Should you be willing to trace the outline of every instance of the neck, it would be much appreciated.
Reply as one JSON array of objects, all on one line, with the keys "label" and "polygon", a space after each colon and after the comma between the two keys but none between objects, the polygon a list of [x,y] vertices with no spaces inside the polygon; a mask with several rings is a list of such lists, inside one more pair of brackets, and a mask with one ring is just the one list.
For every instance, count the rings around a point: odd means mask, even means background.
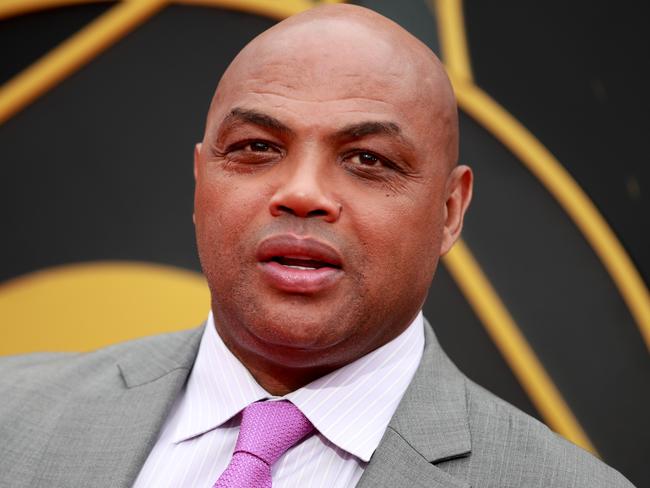
[{"label": "neck", "polygon": [[289,371],[285,368],[279,367],[276,365],[261,365],[257,362],[247,363],[241,358],[239,358],[259,384],[268,392],[275,396],[283,396],[304,386],[334,370],[332,369],[311,369],[297,370],[293,369]]},{"label": "neck", "polygon": [[[265,348],[264,352],[269,354],[261,354],[249,348],[242,347],[225,331],[216,325],[217,332],[228,349],[246,368],[261,387],[274,396],[283,396],[304,386],[346,364],[346,362],[335,362],[329,361],[321,363],[318,358],[328,358],[328,353],[300,350],[296,350],[274,346]],[[281,361],[273,360],[280,357]]]},{"label": "neck", "polygon": [[216,330],[226,346],[248,370],[260,386],[273,395],[282,396],[303,387],[315,380],[350,363],[392,340],[405,330],[411,321],[399,321],[404,325],[377,330],[372,337],[353,335],[340,342],[328,347],[320,348],[307,348],[273,344],[257,337],[243,327],[229,326],[225,317],[215,317]]}]

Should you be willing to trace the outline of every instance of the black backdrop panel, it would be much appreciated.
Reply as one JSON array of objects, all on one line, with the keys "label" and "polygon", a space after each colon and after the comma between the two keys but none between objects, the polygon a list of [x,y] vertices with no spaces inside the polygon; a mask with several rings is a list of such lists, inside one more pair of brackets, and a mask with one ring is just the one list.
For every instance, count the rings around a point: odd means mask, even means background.
[{"label": "black backdrop panel", "polygon": [[[646,441],[650,423],[646,410],[650,402],[650,391],[643,386],[650,384],[650,371],[647,353],[638,329],[610,278],[581,234],[543,187],[525,169],[523,165],[473,121],[465,116],[461,118],[462,158],[473,166],[476,179],[475,201],[466,219],[464,237],[524,334],[601,454],[617,466],[630,466],[641,461],[630,457],[624,446],[631,441],[640,444]],[[612,416],[620,420],[612,422]]]},{"label": "black backdrop panel", "polygon": [[110,7],[110,3],[89,4],[58,9],[48,9],[0,21],[0,46],[2,46],[0,68],[0,85],[20,72],[60,43],[83,27]]},{"label": "black backdrop panel", "polygon": [[647,87],[650,76],[650,36],[647,26],[647,5],[642,2],[619,2],[609,0],[558,2],[522,2],[514,0],[487,2],[465,1],[466,26],[476,82],[515,116],[546,145],[588,193],[622,241],[648,283],[650,279],[650,168],[647,155],[647,141],[650,128],[650,92]]}]

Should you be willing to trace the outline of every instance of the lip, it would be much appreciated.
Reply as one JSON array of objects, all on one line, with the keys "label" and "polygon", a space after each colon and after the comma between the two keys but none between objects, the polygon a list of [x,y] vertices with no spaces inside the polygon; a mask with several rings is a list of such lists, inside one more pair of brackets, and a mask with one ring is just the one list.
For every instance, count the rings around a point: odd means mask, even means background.
[{"label": "lip", "polygon": [[[321,241],[308,237],[297,236],[293,234],[283,234],[269,237],[263,240],[258,247],[256,255],[259,267],[264,278],[270,286],[284,292],[303,294],[312,294],[324,291],[334,285],[343,275],[343,261],[339,252],[333,247]],[[299,269],[283,264],[278,260],[290,260],[295,266],[302,260],[309,262],[316,262],[321,267],[308,269]]]}]

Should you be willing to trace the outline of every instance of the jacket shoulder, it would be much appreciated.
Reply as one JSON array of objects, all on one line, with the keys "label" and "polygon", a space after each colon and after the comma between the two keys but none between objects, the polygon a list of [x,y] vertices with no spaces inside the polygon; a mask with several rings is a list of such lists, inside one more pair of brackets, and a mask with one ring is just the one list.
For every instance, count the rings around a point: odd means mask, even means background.
[{"label": "jacket shoulder", "polygon": [[[32,486],[39,476],[51,476],[56,479],[86,479],[87,470],[114,473],[116,466],[135,466],[128,460],[129,456],[141,456],[160,424],[183,382],[193,362],[201,335],[201,328],[182,332],[149,337],[107,347],[88,353],[47,353],[0,358],[0,486]],[[57,486],[88,486],[82,482],[53,483]],[[125,472],[117,472],[103,479],[121,479]],[[95,439],[101,440],[99,448],[92,444]],[[163,382],[156,381],[169,374]]]},{"label": "jacket shoulder", "polygon": [[451,461],[450,472],[471,473],[473,479],[467,479],[473,486],[500,487],[543,486],[579,488],[633,488],[632,484],[616,470],[608,466],[591,454],[555,433],[542,423],[472,382],[466,379],[468,409],[472,448],[470,456]]},{"label": "jacket shoulder", "polygon": [[[126,362],[145,356],[152,362],[152,355],[178,348],[181,344],[195,342],[196,336],[201,334],[199,328],[184,331],[141,338],[105,347],[94,351],[82,353],[56,352],[37,353],[0,357],[0,397],[16,399],[3,404],[7,407],[7,403],[15,404],[19,399],[26,400],[31,396],[47,396],[51,402],[58,398],[65,399],[72,390],[78,391],[90,386],[110,383],[109,378],[114,382],[119,373],[117,365],[121,362]],[[4,410],[0,405],[0,416]]]}]

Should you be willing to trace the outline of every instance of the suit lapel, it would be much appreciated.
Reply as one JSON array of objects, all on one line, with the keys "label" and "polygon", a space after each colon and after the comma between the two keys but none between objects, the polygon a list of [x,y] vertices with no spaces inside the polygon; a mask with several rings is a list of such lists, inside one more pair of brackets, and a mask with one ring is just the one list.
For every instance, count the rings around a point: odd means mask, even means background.
[{"label": "suit lapel", "polygon": [[358,487],[378,487],[415,486],[468,488],[468,484],[449,475],[434,464],[448,459],[468,455],[471,450],[471,445],[464,378],[441,349],[429,324],[425,320],[425,347],[422,360],[389,425],[386,432],[359,482]]},{"label": "suit lapel", "polygon": [[196,356],[203,328],[195,330],[151,338],[107,349],[106,364],[89,373],[93,379],[92,384],[85,385],[70,398],[49,437],[38,474],[32,485],[102,487],[127,487],[132,485],[151,448],[173,403],[184,384]]}]

